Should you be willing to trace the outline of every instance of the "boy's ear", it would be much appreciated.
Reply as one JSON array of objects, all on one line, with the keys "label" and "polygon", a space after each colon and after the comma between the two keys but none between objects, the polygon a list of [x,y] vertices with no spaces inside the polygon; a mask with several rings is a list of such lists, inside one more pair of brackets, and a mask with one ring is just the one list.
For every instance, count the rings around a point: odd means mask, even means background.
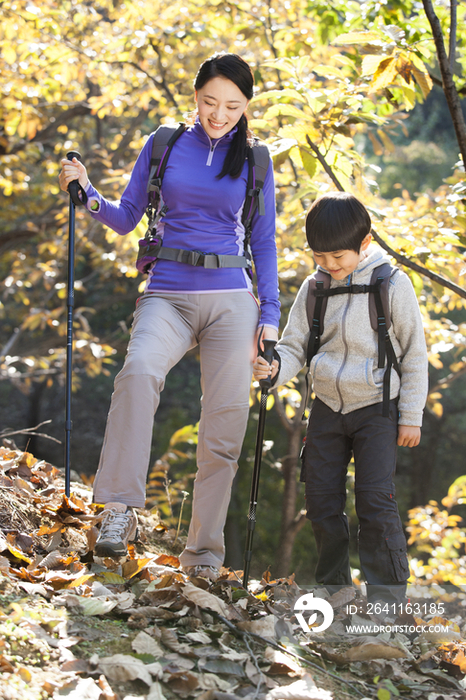
[{"label": "boy's ear", "polygon": [[363,251],[367,249],[370,244],[372,240],[372,234],[370,233],[368,233],[361,243],[360,251]]}]

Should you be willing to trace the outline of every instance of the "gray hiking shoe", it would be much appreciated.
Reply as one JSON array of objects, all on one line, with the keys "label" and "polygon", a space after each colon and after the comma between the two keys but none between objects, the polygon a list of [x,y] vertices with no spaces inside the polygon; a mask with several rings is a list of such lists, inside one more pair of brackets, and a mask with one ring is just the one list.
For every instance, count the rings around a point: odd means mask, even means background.
[{"label": "gray hiking shoe", "polygon": [[100,532],[94,550],[95,554],[100,557],[111,557],[113,558],[126,556],[128,543],[136,541],[137,535],[137,517],[134,511],[129,507],[124,504],[116,502],[106,503],[103,511]]},{"label": "gray hiking shoe", "polygon": [[211,581],[216,581],[219,576],[219,570],[213,566],[209,565],[196,565],[194,566],[189,566],[183,567],[183,571],[188,577],[192,577],[205,578]]}]

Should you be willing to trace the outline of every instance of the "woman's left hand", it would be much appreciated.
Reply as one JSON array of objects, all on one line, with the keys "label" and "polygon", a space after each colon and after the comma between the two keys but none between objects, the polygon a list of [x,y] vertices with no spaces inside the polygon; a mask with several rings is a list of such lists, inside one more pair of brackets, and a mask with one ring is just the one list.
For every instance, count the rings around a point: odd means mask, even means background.
[{"label": "woman's left hand", "polygon": [[252,359],[253,363],[256,359],[258,354],[258,340],[262,330],[261,341],[261,348],[263,352],[264,348],[262,340],[267,339],[278,341],[278,331],[272,327],[264,326],[259,326],[256,332],[254,343],[254,353]]}]

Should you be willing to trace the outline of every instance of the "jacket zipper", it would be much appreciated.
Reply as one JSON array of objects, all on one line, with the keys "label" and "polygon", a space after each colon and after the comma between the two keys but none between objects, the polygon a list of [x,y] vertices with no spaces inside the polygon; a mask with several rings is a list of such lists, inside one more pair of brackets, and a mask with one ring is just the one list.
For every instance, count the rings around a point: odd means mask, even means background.
[{"label": "jacket zipper", "polygon": [[[341,376],[345,366],[348,354],[348,345],[346,339],[346,317],[349,309],[349,305],[351,300],[351,295],[348,295],[348,300],[343,313],[342,320],[342,339],[344,346],[344,353],[343,360],[337,375],[336,382],[336,389],[338,393],[340,400],[340,405],[339,412],[343,411],[343,404],[344,406],[343,398],[340,387]],[[351,284],[352,280],[352,275],[348,283]]]},{"label": "jacket zipper", "polygon": [[215,149],[220,139],[214,144],[212,142],[210,138],[211,137],[208,137],[210,142],[210,148],[208,158],[206,164],[207,166],[211,166]]}]

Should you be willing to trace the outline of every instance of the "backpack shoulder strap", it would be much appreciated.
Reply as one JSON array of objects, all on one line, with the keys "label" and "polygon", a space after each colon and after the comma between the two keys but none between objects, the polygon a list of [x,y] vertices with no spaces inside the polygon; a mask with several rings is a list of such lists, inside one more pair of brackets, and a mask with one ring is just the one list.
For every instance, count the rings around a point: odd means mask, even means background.
[{"label": "backpack shoulder strap", "polygon": [[378,317],[383,315],[385,319],[385,324],[387,331],[391,325],[391,318],[389,302],[389,284],[391,276],[397,272],[397,268],[388,263],[384,263],[373,270],[370,282],[371,286],[377,285],[380,290],[380,297],[383,314],[379,314],[379,310],[377,307],[377,293],[369,294],[369,309],[371,326],[374,330],[378,331]]},{"label": "backpack shoulder strap", "polygon": [[246,231],[246,237],[250,236],[253,215],[257,209],[259,215],[265,215],[265,209],[263,189],[266,176],[270,161],[270,154],[267,145],[256,140],[253,145],[248,148],[248,180],[246,197],[243,208],[242,221]]},{"label": "backpack shoulder strap", "polygon": [[310,393],[309,376],[309,370],[312,359],[317,353],[320,345],[320,339],[324,329],[324,318],[327,306],[328,296],[316,296],[316,290],[330,289],[331,278],[329,274],[319,269],[311,275],[308,281],[308,290],[306,304],[306,311],[310,330],[307,348],[306,359],[307,372],[305,378],[306,386],[305,393],[301,405],[303,409],[302,419],[304,420]]},{"label": "backpack shoulder strap", "polygon": [[390,279],[398,269],[388,263],[385,263],[374,269],[371,278],[371,285],[374,290],[369,296],[369,311],[371,326],[378,334],[378,368],[383,368],[387,358],[387,363],[383,380],[383,406],[382,415],[388,418],[389,412],[390,390],[390,382],[391,368],[393,367],[401,378],[401,372],[388,330],[391,325],[391,318],[389,302],[389,285]]},{"label": "backpack shoulder strap", "polygon": [[324,318],[327,306],[328,296],[315,296],[315,289],[330,289],[331,278],[329,274],[320,269],[311,275],[309,281],[306,312],[310,328],[318,332],[319,338],[322,334],[324,329]]},{"label": "backpack shoulder strap", "polygon": [[187,128],[183,122],[177,125],[160,125],[154,133],[150,166],[150,172],[147,187],[147,193],[155,192],[156,199],[160,193],[160,188],[170,152],[175,142]]}]

